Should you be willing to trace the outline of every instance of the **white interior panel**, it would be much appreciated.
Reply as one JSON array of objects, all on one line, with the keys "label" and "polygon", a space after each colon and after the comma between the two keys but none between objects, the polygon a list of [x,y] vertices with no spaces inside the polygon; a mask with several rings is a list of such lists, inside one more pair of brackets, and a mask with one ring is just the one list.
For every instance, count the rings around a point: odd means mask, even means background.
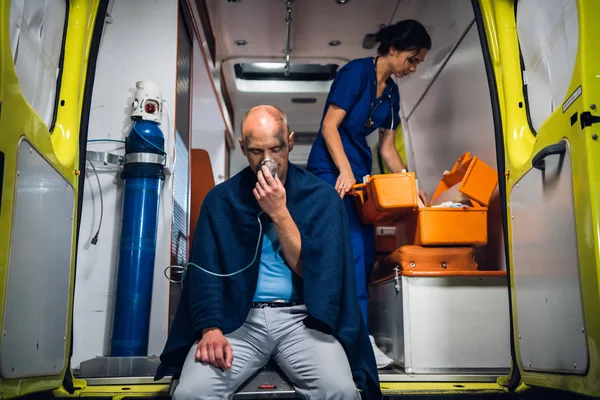
[{"label": "white interior panel", "polygon": [[[488,84],[477,24],[471,24],[467,34],[461,39],[456,48],[415,108],[409,118],[403,122],[408,162],[417,175],[419,186],[431,197],[435,191],[444,171],[451,168],[458,157],[468,150],[493,168],[497,168],[494,125]],[[476,260],[483,270],[504,270],[506,267],[499,192],[497,189],[491,200],[488,211],[488,243],[485,247],[477,249]],[[422,94],[412,91],[401,81],[400,90],[402,99],[412,104]],[[421,12],[425,22],[431,16],[437,15],[437,8],[430,8]]]},{"label": "white interior panel", "polygon": [[75,192],[72,186],[40,154],[28,141],[22,139],[18,149],[16,187],[14,204],[4,316],[0,350],[0,373],[4,379],[57,375],[65,366],[68,305],[73,243],[73,223]]},{"label": "white interior panel", "polygon": [[193,84],[192,91],[192,107],[191,111],[192,131],[192,148],[203,149],[208,152],[214,177],[215,184],[222,182],[225,177],[225,124],[222,117],[220,107],[216,99],[214,91],[203,55],[197,40],[193,40],[193,47],[192,80]]},{"label": "white interior panel", "polygon": [[225,129],[219,130],[193,129],[192,132],[192,149],[202,149],[207,151],[209,155],[215,184],[222,183],[225,179],[225,154],[226,150],[225,135]]},{"label": "white interior panel", "polygon": [[411,18],[415,19],[423,24],[431,37],[432,46],[424,62],[419,65],[415,73],[396,81],[401,84],[401,111],[404,116],[408,116],[443,65],[461,37],[474,21],[474,15],[471,0],[406,0],[401,3],[394,21]]},{"label": "white interior panel", "polygon": [[55,100],[60,64],[60,57],[63,44],[64,31],[67,14],[67,2],[63,0],[11,0],[10,15],[10,40],[15,69],[23,96],[49,127],[54,117]]},{"label": "white interior panel", "polygon": [[[362,42],[365,34],[376,32],[381,24],[389,24],[400,0],[352,0],[343,5],[338,4],[333,0],[304,0],[292,2],[292,22],[291,37],[292,57],[341,57],[349,59],[374,55],[374,50],[362,49]],[[286,8],[284,0],[254,0],[231,3],[219,0],[206,1],[208,7],[218,45],[218,57],[223,60],[244,56],[259,57],[273,57],[283,59],[284,55],[282,51],[285,47],[285,24]],[[336,47],[327,46],[330,40],[339,40],[343,43]],[[235,46],[235,40],[247,40],[247,46]]]},{"label": "white interior panel", "polygon": [[510,318],[508,310],[508,293],[506,277],[402,277],[403,323],[405,343],[405,372],[432,372],[436,370],[481,370],[491,369],[499,372],[510,368]]},{"label": "white interior panel", "polygon": [[563,373],[585,374],[589,363],[582,299],[573,194],[573,180],[571,166],[571,155],[568,146],[565,156],[553,155],[545,158],[545,171],[530,169],[512,189],[511,195],[513,264],[519,350],[523,369],[528,370]]},{"label": "white interior panel", "polygon": [[538,130],[554,109],[560,106],[568,95],[568,91],[576,60],[578,45],[578,22],[577,5],[575,0],[519,0],[517,7],[517,26],[520,46],[527,76],[527,91],[530,117],[534,129]]},{"label": "white interior panel", "polygon": [[[419,186],[431,196],[435,190],[444,171],[451,168],[458,157],[468,150],[495,169],[496,160],[494,128],[488,84],[477,28],[473,25],[437,78],[431,85],[428,92],[409,119],[406,129],[410,137],[411,151],[416,159],[411,164],[416,171],[419,181]],[[401,85],[399,92],[411,97],[416,96]]]},{"label": "white interior panel", "polygon": [[[89,139],[111,139],[124,140],[131,128],[130,109],[137,80],[150,80],[159,86],[170,110],[174,112],[177,74],[177,3],[170,0],[156,0],[150,8],[145,0],[114,1],[111,15],[113,21],[105,26],[96,69],[96,82],[110,82],[110,84],[96,84],[93,91],[89,127]],[[98,227],[100,208],[98,184],[92,170],[88,165],[86,172],[78,254],[76,288],[74,308],[74,350],[71,364],[77,369],[82,361],[108,354],[112,329],[113,310],[122,213],[123,183],[116,169],[98,168],[104,203],[104,215],[98,243],[93,246],[90,241]],[[148,350],[149,355],[161,354],[167,337],[168,322],[169,284],[162,273],[171,260],[171,235],[173,215],[173,175],[169,175],[163,182],[160,197],[159,215]],[[166,149],[172,148],[175,129],[173,114],[168,115],[163,112],[161,129],[167,140]],[[88,143],[88,149],[123,154],[124,145],[112,143]],[[153,39],[149,42],[146,30],[138,26],[153,26]],[[132,14],[138,23],[132,24]]]},{"label": "white interior panel", "polygon": [[369,328],[381,349],[408,373],[422,374],[475,372],[506,373],[511,364],[510,345],[510,319],[508,308],[509,301],[506,277],[472,276],[413,277],[403,276],[397,281],[393,279],[370,287]]}]

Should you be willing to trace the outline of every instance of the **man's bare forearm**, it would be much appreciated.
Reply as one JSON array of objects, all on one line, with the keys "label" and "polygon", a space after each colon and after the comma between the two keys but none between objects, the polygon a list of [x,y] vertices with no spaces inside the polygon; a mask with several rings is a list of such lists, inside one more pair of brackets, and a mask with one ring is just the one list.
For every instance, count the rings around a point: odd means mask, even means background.
[{"label": "man's bare forearm", "polygon": [[301,250],[301,238],[300,233],[288,210],[287,209],[279,215],[273,218],[274,227],[278,237],[286,260],[291,269],[298,275],[302,277]]}]

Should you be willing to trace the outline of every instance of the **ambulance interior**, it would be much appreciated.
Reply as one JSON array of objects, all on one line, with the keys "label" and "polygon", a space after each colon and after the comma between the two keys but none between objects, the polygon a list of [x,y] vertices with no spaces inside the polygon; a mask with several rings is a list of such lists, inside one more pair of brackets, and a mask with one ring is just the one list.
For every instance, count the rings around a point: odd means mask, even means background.
[{"label": "ambulance interior", "polygon": [[[470,0],[435,1],[319,1],[295,1],[290,3],[291,24],[287,24],[286,1],[215,1],[205,1],[204,23],[210,21],[213,37],[208,37],[220,65],[222,94],[235,136],[224,145],[206,126],[192,130],[192,144],[197,135],[213,135],[197,141],[209,154],[216,184],[246,167],[248,163],[239,148],[240,119],[252,106],[271,103],[286,112],[290,125],[296,136],[295,149],[290,153],[291,162],[304,166],[318,129],[329,87],[338,69],[351,59],[377,55],[372,36],[382,25],[408,18],[417,19],[425,25],[432,37],[433,47],[414,75],[398,81],[401,97],[402,121],[408,167],[416,174],[420,188],[433,195],[445,170],[449,170],[463,153],[470,152],[496,171],[496,147],[489,88],[479,34]],[[380,348],[396,361],[398,366],[380,371],[382,381],[407,379],[422,380],[495,381],[498,376],[507,375],[510,367],[508,294],[505,272],[489,278],[485,271],[505,271],[505,263],[499,194],[497,187],[490,198],[487,221],[487,243],[476,249],[479,276],[457,276],[440,268],[434,277],[405,277],[404,292],[395,290],[396,279],[384,279],[394,268],[382,272],[371,288],[370,330]],[[383,220],[377,228],[377,257],[381,258],[396,249],[394,223]],[[207,169],[196,169],[192,150],[190,229],[194,224],[198,209],[196,190],[195,182],[206,179]],[[382,173],[377,150],[378,135],[376,131],[370,138],[374,162],[373,174]],[[177,302],[177,284],[171,284],[171,317]],[[288,28],[290,57],[289,75],[285,75]],[[197,77],[193,77],[192,90],[197,88]],[[176,111],[178,128],[181,113],[179,107]],[[80,372],[85,377],[85,361]],[[404,313],[409,313],[411,318],[403,320]]]},{"label": "ambulance interior", "polygon": [[[502,139],[497,137],[484,47],[472,0],[230,0],[158,1],[149,6],[142,0],[110,1],[98,52],[86,150],[88,154],[78,246],[73,317],[73,346],[70,365],[76,378],[86,379],[88,385],[119,385],[152,384],[157,355],[161,354],[179,298],[180,286],[165,278],[179,279],[177,270],[165,270],[169,265],[185,265],[201,201],[206,192],[247,166],[238,144],[241,117],[253,106],[271,103],[285,112],[297,139],[289,161],[304,166],[317,133],[328,91],[337,70],[354,58],[377,56],[373,36],[381,26],[412,17],[424,24],[432,38],[432,49],[413,75],[396,80],[400,91],[404,163],[431,199],[445,175],[465,153],[471,154],[462,161],[483,164],[486,180],[474,182],[475,189],[483,187],[488,191],[468,204],[479,212],[478,226],[462,225],[461,219],[445,219],[445,230],[460,226],[477,237],[469,244],[450,242],[432,247],[473,247],[476,267],[441,263],[421,269],[417,262],[404,266],[390,255],[399,248],[399,222],[384,218],[376,224],[376,266],[370,288],[369,329],[381,349],[397,364],[380,372],[381,382],[454,382],[496,382],[499,377],[508,376],[511,368],[510,308],[501,199],[496,172],[503,163]],[[104,139],[124,140],[131,125],[128,112],[137,81],[151,80],[161,88],[165,102],[162,121],[169,170],[161,192],[147,357],[109,358],[115,293],[123,185],[116,168],[91,157],[99,152],[123,153],[124,145]],[[574,1],[559,2],[561,7],[546,6],[549,21],[555,22],[554,11],[567,21],[559,35],[570,49],[577,48],[577,13]],[[535,42],[536,29],[552,29],[523,24],[543,2],[522,0],[518,2],[519,33]],[[284,379],[268,367],[239,391],[256,392],[257,384],[277,381],[277,390],[294,392]],[[373,175],[384,174],[377,150],[378,135],[375,131],[369,138],[373,151]],[[532,110],[532,124],[537,127],[549,114],[544,108]],[[137,14],[143,26],[152,27],[152,40],[130,19]],[[573,68],[576,51],[567,51],[567,68]],[[535,93],[550,103],[554,93]],[[525,64],[536,57],[524,53]],[[538,83],[546,70],[538,67]],[[467,176],[464,169],[455,183]],[[407,238],[401,245],[414,244]]]},{"label": "ambulance interior", "polygon": [[[432,38],[433,46],[426,59],[414,75],[396,81],[399,85],[404,142],[409,170],[415,172],[419,186],[432,198],[445,170],[450,170],[462,154],[468,151],[496,171],[496,146],[490,94],[480,39],[471,1],[332,1],[296,1],[291,3],[291,66],[289,78],[285,76],[285,51],[286,26],[281,16],[286,12],[286,2],[208,2],[208,10],[217,43],[217,54],[222,60],[223,79],[231,100],[236,137],[239,137],[239,121],[246,111],[257,104],[273,104],[286,112],[298,142],[290,155],[292,162],[304,165],[320,123],[329,87],[336,70],[354,58],[376,56],[376,44],[369,35],[375,33],[381,25],[409,18],[422,21]],[[403,277],[402,290],[395,290],[394,261],[375,269],[372,278],[369,317],[370,331],[377,343],[399,366],[380,371],[382,381],[407,379],[418,380],[496,380],[498,376],[507,375],[510,368],[509,307],[499,193],[493,176],[487,216],[487,242],[476,249],[477,270],[473,276],[462,276],[439,266],[432,276]],[[376,258],[380,259],[397,249],[394,221],[384,219],[377,223]],[[237,147],[230,154],[230,175],[248,165]],[[377,150],[378,136],[376,130],[369,138],[373,151],[373,175],[383,173]],[[458,269],[469,267],[459,262]]]}]

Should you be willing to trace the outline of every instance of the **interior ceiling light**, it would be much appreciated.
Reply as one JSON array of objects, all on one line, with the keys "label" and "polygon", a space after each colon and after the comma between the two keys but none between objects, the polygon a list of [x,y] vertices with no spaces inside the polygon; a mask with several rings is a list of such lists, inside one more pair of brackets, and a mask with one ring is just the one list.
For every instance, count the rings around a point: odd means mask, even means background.
[{"label": "interior ceiling light", "polygon": [[247,45],[247,41],[245,40],[236,40],[235,43],[237,46],[243,46]]},{"label": "interior ceiling light", "polygon": [[270,70],[274,70],[281,69],[285,67],[285,63],[267,62],[258,62],[253,64],[255,67]]},{"label": "interior ceiling light", "polygon": [[329,46],[334,46],[332,47],[339,46],[342,42],[338,40],[337,40],[333,40],[329,42]]},{"label": "interior ceiling light", "polygon": [[335,0],[337,4],[341,4],[342,5],[347,3],[351,0]]}]

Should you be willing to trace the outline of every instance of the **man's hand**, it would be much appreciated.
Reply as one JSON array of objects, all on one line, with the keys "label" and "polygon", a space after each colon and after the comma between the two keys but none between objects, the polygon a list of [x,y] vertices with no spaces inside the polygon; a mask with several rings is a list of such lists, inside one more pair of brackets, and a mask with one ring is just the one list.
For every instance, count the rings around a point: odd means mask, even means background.
[{"label": "man's hand", "polygon": [[216,328],[208,328],[203,330],[202,338],[198,344],[195,355],[196,360],[198,360],[203,363],[207,363],[224,371],[231,369],[233,358],[233,353],[232,348],[220,329]]},{"label": "man's hand", "polygon": [[287,210],[285,189],[277,174],[274,179],[266,166],[263,166],[257,175],[258,181],[253,191],[253,193],[263,211],[274,220],[278,217],[285,214]]},{"label": "man's hand", "polygon": [[297,275],[302,276],[301,249],[301,235],[287,207],[285,189],[277,174],[274,179],[264,165],[257,175],[258,179],[256,186],[253,190],[254,195],[263,211],[267,213],[273,222],[276,234],[280,242],[283,254],[289,266]]}]

